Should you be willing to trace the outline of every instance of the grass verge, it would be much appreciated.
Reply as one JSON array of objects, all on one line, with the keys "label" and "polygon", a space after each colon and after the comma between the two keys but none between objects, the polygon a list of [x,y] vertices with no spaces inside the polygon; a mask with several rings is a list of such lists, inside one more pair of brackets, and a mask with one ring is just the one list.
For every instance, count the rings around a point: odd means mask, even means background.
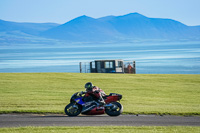
[{"label": "grass verge", "polygon": [[159,132],[164,133],[176,133],[174,132],[181,133],[199,133],[200,129],[200,127],[193,127],[187,126],[189,127],[178,126],[170,127],[172,126],[164,127],[149,127],[145,126],[139,127],[119,126],[107,126],[105,127],[27,127],[9,128],[0,128],[0,132],[8,133],[12,132],[19,133],[25,133],[29,132],[34,133],[49,133],[53,132],[66,133],[78,133],[82,132],[93,133],[91,132],[100,133],[105,132],[107,133],[112,132],[119,133],[123,132],[134,133],[142,133],[146,132],[151,133]]},{"label": "grass verge", "polygon": [[87,73],[89,74],[73,73],[0,73],[0,113],[64,113],[64,108],[69,102],[71,95],[75,92],[84,90],[84,84],[89,81],[93,83],[103,89],[107,94],[111,93],[118,93],[123,95],[121,102],[124,107],[124,114],[157,114],[162,115],[166,114],[171,115],[200,115],[200,75],[183,75],[175,74],[171,75],[163,74],[138,74],[134,75],[130,74],[95,74]]}]

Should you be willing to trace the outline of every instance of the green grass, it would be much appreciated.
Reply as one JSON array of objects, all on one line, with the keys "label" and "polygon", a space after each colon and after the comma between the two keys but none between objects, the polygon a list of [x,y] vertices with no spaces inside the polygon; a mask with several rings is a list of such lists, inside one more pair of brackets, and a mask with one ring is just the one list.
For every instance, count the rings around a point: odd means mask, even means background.
[{"label": "green grass", "polygon": [[62,73],[0,73],[0,113],[64,113],[64,108],[69,102],[71,95],[75,92],[84,90],[84,84],[89,81],[93,82],[97,86],[101,88],[108,94],[112,92],[117,93],[124,95],[121,101],[124,107],[124,114],[160,114],[183,115],[200,115],[200,75],[176,75],[154,74],[135,74],[137,75],[129,74],[98,74]]},{"label": "green grass", "polygon": [[120,133],[124,132],[131,133],[199,133],[200,129],[200,127],[187,127],[189,126],[183,127],[184,126],[173,127],[167,126],[169,127],[144,127],[137,127],[119,126],[108,126],[106,127],[28,127],[10,128],[0,128],[0,132],[9,133],[13,132],[16,133],[50,133],[54,132],[65,133],[78,133],[82,132],[93,133],[93,132],[98,133],[105,133],[103,132],[110,133],[108,132],[116,133]]}]

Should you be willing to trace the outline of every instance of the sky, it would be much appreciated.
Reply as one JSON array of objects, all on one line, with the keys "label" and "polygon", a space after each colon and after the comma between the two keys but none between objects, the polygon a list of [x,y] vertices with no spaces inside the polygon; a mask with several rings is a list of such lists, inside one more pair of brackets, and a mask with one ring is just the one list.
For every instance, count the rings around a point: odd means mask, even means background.
[{"label": "sky", "polygon": [[200,0],[0,0],[0,19],[8,21],[21,22],[32,22],[41,23],[50,22],[62,24],[67,22],[77,17],[84,15],[95,18],[98,18],[111,15],[118,16],[127,14],[137,12],[148,17],[155,18],[168,18],[176,20],[181,22],[187,25],[192,26],[200,25]]}]

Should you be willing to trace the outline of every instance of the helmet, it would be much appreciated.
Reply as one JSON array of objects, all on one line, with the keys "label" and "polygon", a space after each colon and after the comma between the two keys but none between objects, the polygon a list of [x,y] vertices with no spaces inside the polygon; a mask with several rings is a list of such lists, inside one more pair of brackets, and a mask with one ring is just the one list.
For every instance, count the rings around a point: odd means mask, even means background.
[{"label": "helmet", "polygon": [[92,90],[93,84],[91,82],[87,82],[85,85],[86,91]]}]

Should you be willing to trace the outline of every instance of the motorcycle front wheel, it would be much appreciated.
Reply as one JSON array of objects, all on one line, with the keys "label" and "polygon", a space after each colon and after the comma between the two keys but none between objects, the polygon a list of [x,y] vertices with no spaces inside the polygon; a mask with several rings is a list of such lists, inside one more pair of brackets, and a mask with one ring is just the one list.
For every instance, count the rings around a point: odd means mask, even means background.
[{"label": "motorcycle front wheel", "polygon": [[113,107],[110,107],[106,108],[105,113],[106,111],[106,115],[107,114],[110,116],[118,116],[122,113],[123,109],[123,106],[118,102],[114,102],[110,104],[113,104]]},{"label": "motorcycle front wheel", "polygon": [[67,105],[64,110],[66,114],[66,115],[71,116],[78,116],[81,112],[81,107],[80,106],[76,104],[71,103]]}]

